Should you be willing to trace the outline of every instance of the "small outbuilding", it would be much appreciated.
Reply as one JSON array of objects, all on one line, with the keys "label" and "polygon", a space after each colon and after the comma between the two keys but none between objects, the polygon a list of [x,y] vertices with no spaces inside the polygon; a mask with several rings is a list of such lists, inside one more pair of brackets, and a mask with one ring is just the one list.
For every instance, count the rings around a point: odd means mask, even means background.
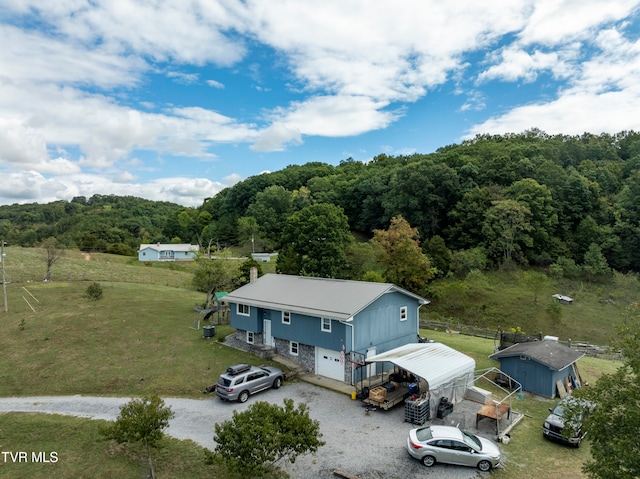
[{"label": "small outbuilding", "polygon": [[553,398],[557,396],[562,397],[575,388],[580,387],[582,383],[576,363],[584,354],[574,350],[554,340],[544,340],[518,343],[495,353],[489,357],[500,362],[500,370],[521,384],[523,390],[542,396]]},{"label": "small outbuilding", "polygon": [[573,303],[573,299],[572,298],[565,295],[557,294],[553,295],[553,297],[561,303],[564,304],[568,304],[568,305]]}]

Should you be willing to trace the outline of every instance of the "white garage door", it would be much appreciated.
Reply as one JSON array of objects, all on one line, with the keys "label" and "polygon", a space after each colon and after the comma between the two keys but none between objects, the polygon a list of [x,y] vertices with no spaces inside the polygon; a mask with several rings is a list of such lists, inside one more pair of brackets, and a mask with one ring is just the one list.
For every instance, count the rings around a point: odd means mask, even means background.
[{"label": "white garage door", "polygon": [[340,352],[321,348],[316,348],[316,374],[333,379],[341,381],[344,381],[344,366],[340,361]]}]

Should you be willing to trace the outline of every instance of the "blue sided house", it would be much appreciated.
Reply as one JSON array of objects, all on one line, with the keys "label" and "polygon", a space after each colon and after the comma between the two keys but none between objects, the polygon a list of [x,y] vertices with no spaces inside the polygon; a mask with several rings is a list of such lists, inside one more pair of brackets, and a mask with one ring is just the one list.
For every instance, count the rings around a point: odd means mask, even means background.
[{"label": "blue sided house", "polygon": [[138,261],[175,261],[194,260],[199,250],[199,245],[183,244],[166,244],[157,243],[153,244],[141,244],[138,253]]},{"label": "blue sided house", "polygon": [[370,357],[417,341],[419,324],[419,308],[430,301],[392,284],[342,280],[274,274],[267,274],[225,296],[225,300],[230,308],[230,325],[236,329],[236,339],[251,345],[258,345],[297,362],[315,374],[352,384],[355,367]]}]

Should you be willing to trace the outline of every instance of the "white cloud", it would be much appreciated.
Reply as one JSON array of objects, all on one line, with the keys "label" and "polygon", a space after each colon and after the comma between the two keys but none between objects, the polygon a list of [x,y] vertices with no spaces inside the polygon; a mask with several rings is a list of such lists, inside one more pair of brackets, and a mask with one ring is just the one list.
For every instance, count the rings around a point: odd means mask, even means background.
[{"label": "white cloud", "polygon": [[183,85],[188,85],[196,83],[199,79],[199,75],[195,73],[187,73],[181,72],[171,71],[167,73],[168,77],[173,79],[178,83],[185,84]]},{"label": "white cloud", "polygon": [[[96,192],[146,195],[192,203],[196,195],[213,196],[214,190],[241,178],[232,175],[218,182],[165,173],[178,161],[230,161],[218,149],[228,145],[238,147],[232,161],[242,162],[244,153],[281,151],[305,144],[305,137],[346,138],[388,128],[413,108],[415,103],[451,84],[468,99],[456,112],[472,115],[497,102],[489,91],[495,81],[532,85],[544,75],[546,98],[500,105],[504,112],[469,128],[469,132],[511,132],[537,127],[549,132],[615,131],[638,128],[640,53],[630,21],[637,21],[637,0],[537,0],[478,2],[474,0],[443,2],[435,0],[326,0],[321,2],[298,0],[190,0],[165,0],[161,2],[62,0],[44,3],[40,0],[0,0],[0,44],[11,46],[0,50],[0,171],[7,179],[0,200],[11,197],[7,184],[26,199],[69,198],[78,194],[89,196]],[[179,94],[168,97],[162,89],[180,82]],[[149,174],[169,176],[169,180],[153,179]],[[157,90],[155,79],[165,82]]]},{"label": "white cloud", "polygon": [[608,1],[605,6],[601,0],[537,0],[531,4],[533,11],[528,19],[525,27],[519,34],[520,41],[525,45],[536,43],[551,46],[561,44],[570,43],[576,40],[585,40],[592,36],[599,27],[626,17],[634,10],[638,8],[638,0],[620,0]]},{"label": "white cloud", "polygon": [[269,127],[262,131],[260,137],[251,147],[254,151],[276,151],[283,150],[285,146],[291,144],[298,145],[302,143],[300,131],[294,128],[286,126],[285,124],[277,122],[278,123],[272,123]]},{"label": "white cloud", "polygon": [[211,80],[206,80],[207,85],[208,85],[214,88],[220,89],[224,89],[224,84],[215,80],[209,79]]},{"label": "white cloud", "polygon": [[[557,78],[565,78],[570,74],[572,69],[568,66],[563,59],[564,55],[558,52],[549,52],[547,53],[537,50],[531,53],[514,46],[503,49],[494,57],[499,63],[490,67],[479,74],[478,79],[481,82],[496,79],[513,82],[512,81],[524,80],[526,82],[532,82],[536,80],[539,73],[545,71],[549,71]],[[576,55],[567,54],[570,58]]]},{"label": "white cloud", "polygon": [[27,126],[23,123],[16,119],[6,118],[0,117],[0,161],[8,163],[13,163],[23,165],[36,164],[47,158],[47,150],[45,138],[36,130]]},{"label": "white cloud", "polygon": [[524,24],[525,4],[514,2],[459,2],[445,6],[441,2],[409,1],[394,3],[383,1],[368,2],[327,0],[319,10],[316,3],[288,0],[273,1],[267,4],[249,1],[253,29],[262,41],[287,53],[292,70],[309,89],[318,89],[342,95],[367,95],[382,101],[414,101],[425,93],[426,89],[442,83],[450,72],[461,66],[461,54],[482,47],[495,38],[518,29]]},{"label": "white cloud", "polygon": [[19,85],[25,82],[41,84],[54,82],[61,84],[90,85],[105,88],[117,86],[134,86],[138,81],[142,70],[146,68],[145,63],[142,59],[127,55],[118,55],[99,47],[93,48],[68,42],[37,32],[24,32],[15,27],[0,24],[0,44],[12,47],[0,49],[0,81]]},{"label": "white cloud", "polygon": [[366,96],[340,95],[342,96],[323,96],[313,97],[303,102],[291,104],[290,109],[274,112],[273,118],[306,135],[311,135],[337,137],[357,135],[368,131],[380,129],[385,127],[399,117],[398,112],[387,111],[382,109],[388,106],[388,102],[378,101]]},{"label": "white cloud", "polygon": [[497,134],[525,130],[534,126],[550,134],[580,134],[587,132],[598,134],[603,132],[614,133],[626,130],[640,130],[640,117],[637,113],[640,109],[640,86],[636,79],[640,77],[640,39],[629,43],[617,30],[606,30],[598,36],[597,43],[602,48],[601,52],[582,64],[568,87],[559,91],[556,99],[546,102],[539,102],[515,108],[503,115],[492,118],[469,129],[470,136],[480,133],[488,133]]}]

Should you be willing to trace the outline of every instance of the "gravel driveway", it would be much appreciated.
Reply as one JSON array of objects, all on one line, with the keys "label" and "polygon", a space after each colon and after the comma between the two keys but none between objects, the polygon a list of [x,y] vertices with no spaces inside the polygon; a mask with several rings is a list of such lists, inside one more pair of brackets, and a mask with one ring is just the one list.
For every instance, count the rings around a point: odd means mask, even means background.
[{"label": "gravel driveway", "polygon": [[[320,448],[316,454],[300,457],[295,464],[286,463],[280,464],[294,479],[319,478],[334,478],[333,470],[338,469],[357,475],[362,479],[370,479],[420,477],[437,477],[443,479],[461,479],[487,477],[489,473],[482,473],[472,468],[443,465],[427,468],[409,456],[406,450],[406,438],[409,430],[415,426],[404,421],[404,409],[400,406],[389,411],[377,410],[367,414],[360,401],[353,401],[347,396],[304,382],[290,382],[278,390],[269,390],[251,398],[244,404],[223,402],[211,394],[200,400],[173,398],[164,398],[165,402],[175,413],[175,417],[171,422],[166,434],[179,439],[191,440],[208,449],[214,449],[213,433],[214,423],[230,419],[234,410],[242,411],[258,400],[281,404],[284,398],[292,398],[296,403],[303,402],[309,406],[311,417],[320,421],[321,431],[326,445]],[[44,397],[0,398],[0,411],[15,411],[53,413],[107,420],[115,420],[121,408],[131,398],[111,398],[78,396]]]}]

